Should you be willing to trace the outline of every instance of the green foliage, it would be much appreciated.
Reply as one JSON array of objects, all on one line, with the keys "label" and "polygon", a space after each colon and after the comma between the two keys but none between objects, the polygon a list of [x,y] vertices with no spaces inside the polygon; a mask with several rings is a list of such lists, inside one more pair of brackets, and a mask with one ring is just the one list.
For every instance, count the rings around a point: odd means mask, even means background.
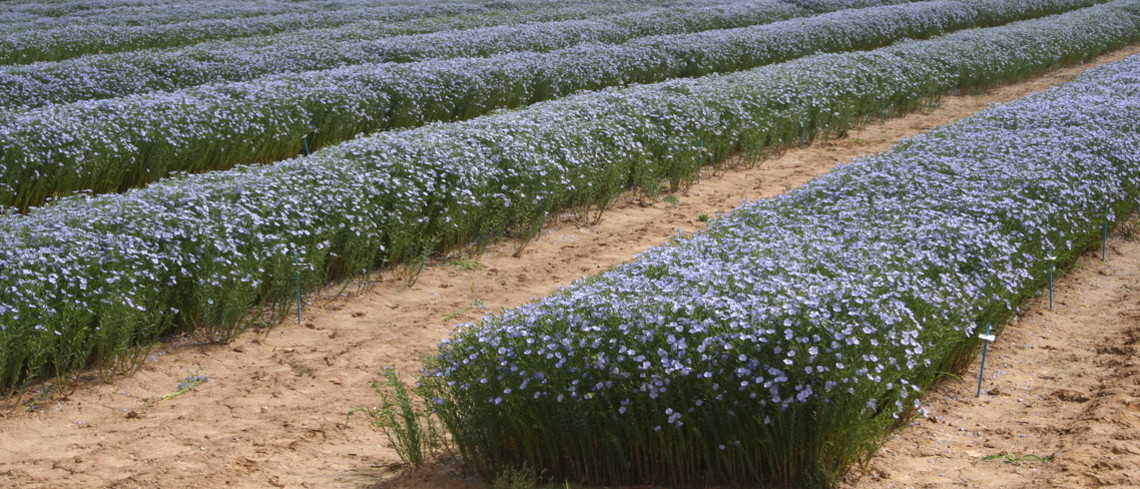
[{"label": "green foliage", "polygon": [[501,469],[492,482],[492,489],[535,489],[541,481],[540,478],[540,472],[533,467],[524,464],[519,467],[508,467]]}]

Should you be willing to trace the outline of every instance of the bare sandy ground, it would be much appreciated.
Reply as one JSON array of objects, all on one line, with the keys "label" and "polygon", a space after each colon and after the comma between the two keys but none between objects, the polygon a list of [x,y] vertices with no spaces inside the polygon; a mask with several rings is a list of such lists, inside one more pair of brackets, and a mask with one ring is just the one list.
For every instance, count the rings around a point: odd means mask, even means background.
[{"label": "bare sandy ground", "polygon": [[[780,157],[707,173],[702,182],[677,195],[677,205],[627,196],[593,225],[567,216],[553,222],[516,258],[516,243],[504,243],[471,260],[483,266],[472,270],[444,257],[424,270],[413,287],[389,272],[364,289],[332,290],[308,304],[300,326],[291,319],[268,331],[248,332],[227,345],[207,345],[186,341],[158,345],[140,369],[105,381],[92,380],[31,396],[0,411],[0,488],[239,488],[482,487],[465,478],[446,459],[414,474],[398,470],[396,454],[362,416],[348,417],[350,409],[379,403],[370,386],[377,370],[390,365],[409,376],[455,324],[541,297],[578,278],[621,264],[683,230],[689,232],[704,227],[698,216],[728,211],[745,199],[768,198],[803,183],[858,155],[882,151],[895,142],[986,108],[1071,79],[1082,70],[1140,52],[1136,45],[1083,65],[980,94],[950,97],[937,109],[869,125],[842,138],[788,151]],[[1059,283],[1059,306],[1050,313],[1034,305],[993,344],[987,387],[991,392],[975,400],[970,379],[950,383],[930,396],[931,416],[896,434],[848,487],[1087,487],[1140,485],[1140,387],[1140,365],[1132,356],[1140,329],[1140,245],[1114,237],[1107,265],[1091,259]],[[194,374],[209,378],[194,389],[172,398],[179,384]],[[1026,455],[1053,456],[1052,462],[1029,461]],[[1004,452],[1008,459],[980,460]]]}]

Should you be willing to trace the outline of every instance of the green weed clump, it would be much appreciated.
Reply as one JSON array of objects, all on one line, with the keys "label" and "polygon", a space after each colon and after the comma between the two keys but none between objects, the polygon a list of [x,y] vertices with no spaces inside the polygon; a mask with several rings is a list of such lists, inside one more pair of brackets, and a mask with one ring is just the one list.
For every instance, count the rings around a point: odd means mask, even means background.
[{"label": "green weed clump", "polygon": [[400,379],[394,369],[387,368],[380,372],[383,379],[373,383],[373,388],[381,400],[381,406],[374,408],[357,408],[349,413],[362,412],[369,417],[373,425],[383,432],[402,461],[416,468],[422,467],[433,453],[446,447],[447,441],[431,410],[417,405],[419,400]]}]

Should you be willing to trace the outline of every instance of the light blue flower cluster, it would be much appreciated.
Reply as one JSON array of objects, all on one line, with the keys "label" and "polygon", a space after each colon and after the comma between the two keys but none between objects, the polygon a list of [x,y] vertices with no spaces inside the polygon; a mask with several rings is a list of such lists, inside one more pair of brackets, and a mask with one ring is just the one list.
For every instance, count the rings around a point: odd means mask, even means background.
[{"label": "light blue flower cluster", "polygon": [[913,107],[960,86],[958,80],[987,82],[1042,72],[1063,60],[1079,60],[1140,37],[1139,0],[1119,1],[1048,18],[912,42],[870,52],[815,56],[740,73],[579,94],[517,111],[401,132],[382,133],[277,164],[169,179],[125,194],[65,199],[25,214],[0,214],[0,388],[15,385],[25,379],[112,360],[132,345],[178,329],[204,328],[224,337],[240,328],[250,312],[273,313],[260,305],[291,302],[298,271],[306,289],[361,270],[418,259],[433,251],[512,234],[527,237],[549,213],[572,207],[602,206],[632,184],[655,192],[665,180],[674,186],[695,178],[699,163],[716,161],[737,150],[760,151],[798,143],[821,132],[839,132],[862,118]]},{"label": "light blue flower cluster", "polygon": [[[15,114],[0,129],[0,204],[23,208],[40,204],[46,197],[84,190],[98,193],[135,187],[177,171],[200,172],[239,164],[273,161],[300,153],[303,139],[313,146],[343,141],[365,132],[475,117],[495,109],[557,98],[580,90],[744,70],[813,53],[871,49],[907,38],[921,38],[968,27],[992,17],[990,11],[961,2],[940,0],[838,12],[743,28],[640,38],[618,45],[588,43],[546,53],[511,53],[488,58],[466,58],[402,64],[368,64],[321,71],[276,75],[244,82],[210,85],[190,89],[44,107]],[[1037,12],[1076,8],[1094,0],[1039,0]],[[1022,17],[1019,10],[1005,22]]]},{"label": "light blue flower cluster", "polygon": [[968,354],[985,323],[1000,324],[1022,300],[1040,289],[1052,248],[1064,264],[1099,239],[1101,225],[1136,207],[1140,191],[1140,60],[1140,55],[1093,71],[1064,86],[983,113],[900,144],[887,153],[858,160],[785,195],[743,206],[714,222],[707,231],[646,252],[629,265],[580,281],[541,301],[459,328],[430,363],[424,388],[452,432],[466,463],[484,472],[528,463],[554,478],[601,484],[659,483],[669,485],[714,484],[810,487],[825,485],[872,449],[898,415],[919,406],[916,394]]}]

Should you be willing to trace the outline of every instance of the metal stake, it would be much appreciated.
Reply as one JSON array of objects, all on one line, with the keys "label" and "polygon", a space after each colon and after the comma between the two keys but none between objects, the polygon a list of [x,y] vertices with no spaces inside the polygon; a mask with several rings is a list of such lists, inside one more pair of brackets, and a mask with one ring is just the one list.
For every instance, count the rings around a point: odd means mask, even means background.
[{"label": "metal stake", "polygon": [[1103,226],[1102,241],[1102,262],[1106,261],[1107,245],[1107,239],[1109,231],[1109,222],[1107,216]]},{"label": "metal stake", "polygon": [[296,291],[295,295],[296,299],[296,323],[299,324],[302,322],[302,310],[303,306],[302,293],[302,287],[300,269],[301,262],[300,261],[296,250],[293,251],[294,259],[295,273]]},{"label": "metal stake", "polygon": [[700,183],[702,178],[703,167],[705,163],[704,152],[705,154],[705,145],[702,139],[699,144],[699,156],[700,160],[697,173],[697,182]]},{"label": "metal stake", "polygon": [[992,330],[992,326],[988,323],[985,334],[979,336],[983,341],[983,349],[981,359],[981,364],[977,386],[976,397],[980,397],[982,388],[985,364],[987,356],[988,344],[997,338],[991,334]]},{"label": "metal stake", "polygon": [[1050,248],[1048,253],[1047,260],[1049,260],[1048,280],[1049,294],[1049,310],[1053,310],[1054,298],[1054,281],[1055,263],[1056,257],[1054,256],[1054,252],[1052,248]]}]

